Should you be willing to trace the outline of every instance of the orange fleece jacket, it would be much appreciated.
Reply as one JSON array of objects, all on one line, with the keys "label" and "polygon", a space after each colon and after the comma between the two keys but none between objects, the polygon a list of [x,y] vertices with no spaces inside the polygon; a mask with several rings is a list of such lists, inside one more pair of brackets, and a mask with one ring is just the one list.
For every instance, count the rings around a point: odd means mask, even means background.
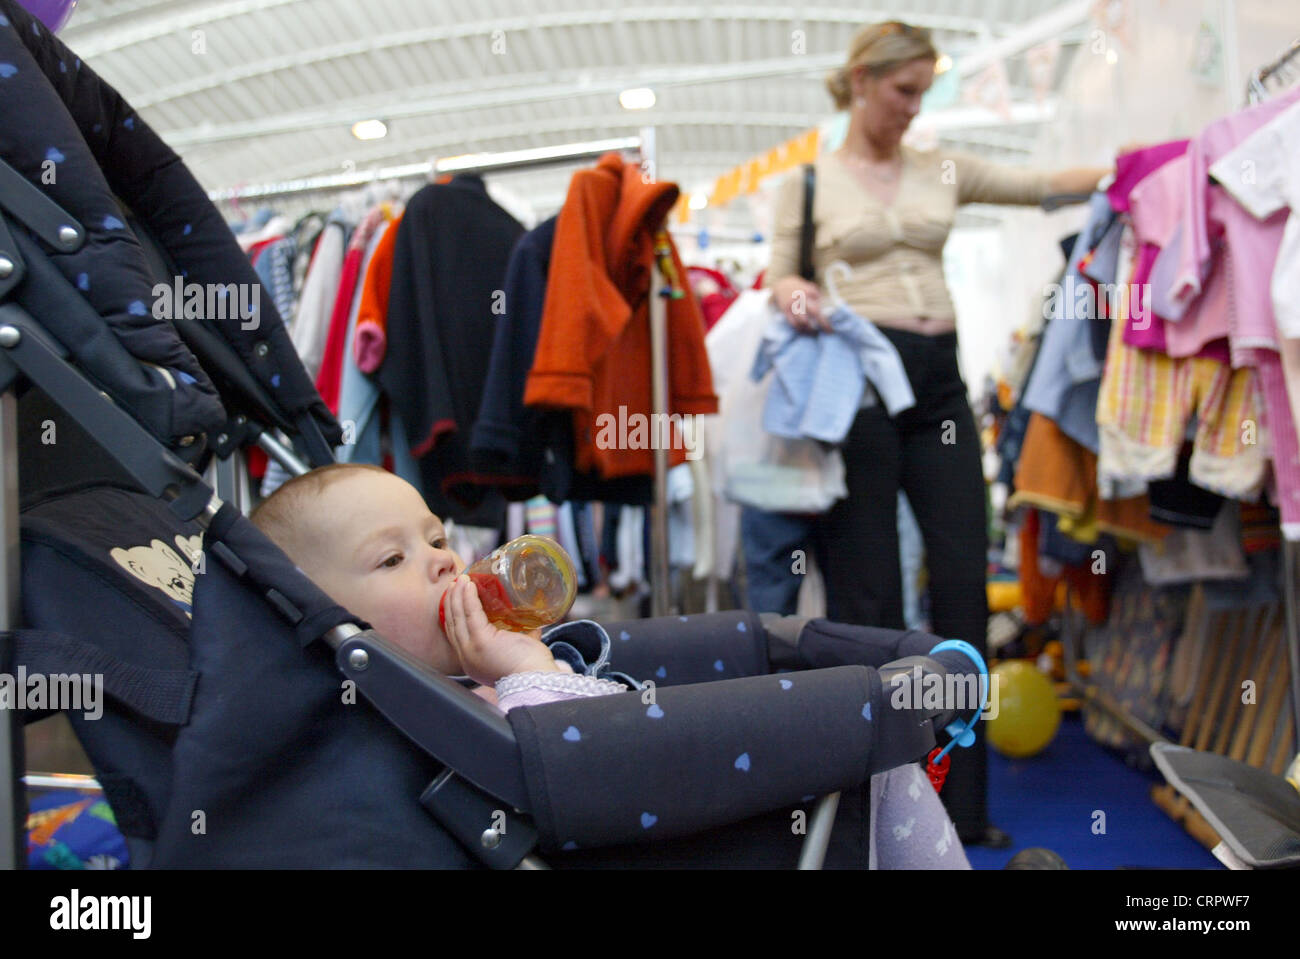
[{"label": "orange fleece jacket", "polygon": [[353,356],[358,367],[363,373],[372,374],[381,365],[386,351],[387,310],[391,283],[395,244],[402,217],[397,215],[386,227],[371,256],[362,285],[362,296],[358,309],[353,344]]},{"label": "orange fleece jacket", "polygon": [[[593,168],[575,173],[557,222],[539,337],[524,395],[525,405],[573,410],[575,469],[608,479],[653,473],[655,424],[649,422],[652,403],[649,303],[655,232],[662,227],[680,192],[674,183],[643,182],[641,169],[610,152]],[[667,301],[669,414],[704,414],[718,411],[704,340],[704,326],[697,300],[687,285],[684,298]],[[673,466],[684,461],[684,443],[674,429],[669,458]],[[686,275],[674,245],[671,254],[678,278],[684,283]]]}]

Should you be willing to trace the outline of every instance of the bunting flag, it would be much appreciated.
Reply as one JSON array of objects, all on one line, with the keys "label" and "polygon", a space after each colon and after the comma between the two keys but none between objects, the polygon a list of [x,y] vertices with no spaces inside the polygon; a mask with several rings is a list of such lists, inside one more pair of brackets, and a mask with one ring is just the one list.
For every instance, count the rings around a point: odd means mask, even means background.
[{"label": "bunting flag", "polygon": [[[818,154],[820,131],[814,128],[763,153],[730,170],[718,177],[708,195],[708,206],[720,207],[743,195],[749,195],[758,191],[763,181],[800,165],[813,162]],[[683,193],[673,210],[673,217],[678,224],[688,223],[691,218],[690,195]]]}]

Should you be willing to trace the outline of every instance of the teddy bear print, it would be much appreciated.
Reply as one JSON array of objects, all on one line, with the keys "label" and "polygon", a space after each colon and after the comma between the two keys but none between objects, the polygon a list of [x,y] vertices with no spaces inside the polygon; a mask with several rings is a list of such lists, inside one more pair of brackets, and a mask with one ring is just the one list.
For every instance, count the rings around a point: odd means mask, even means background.
[{"label": "teddy bear print", "polygon": [[[192,616],[192,599],[194,583],[194,573],[191,563],[182,559],[172,547],[158,539],[153,539],[148,546],[136,546],[128,548],[114,547],[109,554],[118,564],[147,585],[159,589],[188,616]],[[178,544],[185,543],[182,537],[177,536]]]}]

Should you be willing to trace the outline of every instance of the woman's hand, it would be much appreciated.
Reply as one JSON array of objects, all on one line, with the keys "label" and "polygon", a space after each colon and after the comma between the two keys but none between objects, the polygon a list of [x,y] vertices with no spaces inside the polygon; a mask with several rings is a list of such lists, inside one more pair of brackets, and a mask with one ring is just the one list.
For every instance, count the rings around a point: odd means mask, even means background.
[{"label": "woman's hand", "polygon": [[492,686],[501,677],[515,673],[561,671],[554,658],[540,639],[540,631],[523,634],[499,629],[489,622],[483,609],[476,588],[467,576],[460,575],[447,590],[445,604],[445,632],[467,676],[479,683]]},{"label": "woman's hand", "polygon": [[820,291],[817,285],[794,275],[782,278],[774,283],[772,287],[774,302],[792,326],[802,332],[813,332],[820,328],[829,332],[831,328],[829,321],[821,314]]}]

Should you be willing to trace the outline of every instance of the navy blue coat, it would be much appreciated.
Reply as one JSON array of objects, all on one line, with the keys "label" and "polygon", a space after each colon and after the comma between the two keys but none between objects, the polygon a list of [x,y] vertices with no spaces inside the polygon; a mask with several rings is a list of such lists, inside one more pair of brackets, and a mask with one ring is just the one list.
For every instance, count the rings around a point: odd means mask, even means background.
[{"label": "navy blue coat", "polygon": [[[159,278],[151,274],[143,249],[128,224],[128,211],[166,251],[182,284],[236,286],[245,304],[258,307],[247,319],[232,305],[225,319],[207,318],[291,420],[309,410],[331,442],[340,442],[341,433],[302,367],[269,295],[263,295],[256,274],[215,207],[181,160],[118,93],[13,0],[0,0],[0,157],[85,227],[87,241],[72,254],[42,246],[48,262],[68,285],[54,284],[51,270],[33,270],[12,295],[80,360],[83,368],[163,442],[215,430],[225,422],[226,411],[212,382],[182,341],[170,317],[155,315],[165,300],[154,292]],[[128,354],[153,367],[107,361],[104,348],[95,353],[85,339],[57,326],[79,299],[93,309]]]}]

